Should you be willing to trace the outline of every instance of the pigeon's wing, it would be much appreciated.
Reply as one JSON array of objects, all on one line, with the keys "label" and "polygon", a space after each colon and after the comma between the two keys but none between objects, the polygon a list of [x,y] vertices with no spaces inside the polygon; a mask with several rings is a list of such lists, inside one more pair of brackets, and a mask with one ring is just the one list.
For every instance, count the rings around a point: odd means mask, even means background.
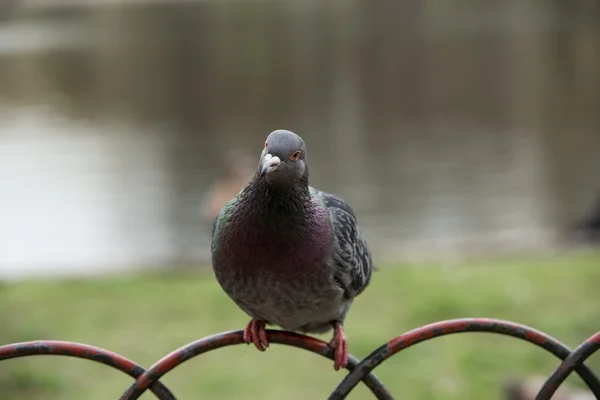
[{"label": "pigeon's wing", "polygon": [[348,298],[353,298],[358,295],[366,288],[370,281],[373,265],[370,249],[358,226],[356,217],[350,206],[342,199],[334,195],[311,188],[312,195],[318,197],[328,210],[335,234],[336,240],[334,251],[334,260],[336,269],[334,277],[344,290]]}]

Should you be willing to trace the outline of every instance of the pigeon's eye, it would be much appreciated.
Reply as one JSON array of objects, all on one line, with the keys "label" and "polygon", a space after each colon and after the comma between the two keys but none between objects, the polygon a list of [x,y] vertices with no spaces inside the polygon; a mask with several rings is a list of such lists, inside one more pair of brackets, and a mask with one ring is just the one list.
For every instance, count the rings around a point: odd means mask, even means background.
[{"label": "pigeon's eye", "polygon": [[265,141],[264,144],[264,148],[267,148],[268,146],[267,141]]},{"label": "pigeon's eye", "polygon": [[300,158],[301,152],[299,151],[294,152],[290,157],[289,156],[290,160],[294,161],[298,160],[299,156]]}]

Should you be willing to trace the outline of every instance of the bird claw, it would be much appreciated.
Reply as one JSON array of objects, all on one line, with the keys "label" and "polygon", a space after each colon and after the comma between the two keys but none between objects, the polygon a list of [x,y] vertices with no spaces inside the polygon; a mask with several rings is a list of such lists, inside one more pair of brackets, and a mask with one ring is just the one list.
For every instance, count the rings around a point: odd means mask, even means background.
[{"label": "bird claw", "polygon": [[333,339],[329,342],[329,346],[334,349],[335,353],[334,360],[334,368],[337,372],[341,368],[346,368],[348,361],[348,354],[347,341],[343,330],[342,323],[336,322],[334,326],[334,335]]},{"label": "bird claw", "polygon": [[269,341],[268,343],[265,327],[265,321],[261,320],[253,319],[247,324],[243,334],[243,339],[246,344],[253,343],[259,351],[265,351],[269,346]]}]

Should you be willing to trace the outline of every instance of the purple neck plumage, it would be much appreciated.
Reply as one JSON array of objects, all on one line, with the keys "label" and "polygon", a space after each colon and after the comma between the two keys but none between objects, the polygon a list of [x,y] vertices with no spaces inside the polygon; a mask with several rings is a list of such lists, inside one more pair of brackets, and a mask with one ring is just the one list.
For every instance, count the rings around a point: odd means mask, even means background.
[{"label": "purple neck plumage", "polygon": [[281,272],[321,266],[326,262],[332,246],[332,236],[327,211],[316,199],[311,198],[307,181],[302,181],[292,187],[284,187],[269,184],[257,174],[243,192],[224,230],[220,247],[220,257],[223,262],[232,267],[239,270],[257,269]]}]

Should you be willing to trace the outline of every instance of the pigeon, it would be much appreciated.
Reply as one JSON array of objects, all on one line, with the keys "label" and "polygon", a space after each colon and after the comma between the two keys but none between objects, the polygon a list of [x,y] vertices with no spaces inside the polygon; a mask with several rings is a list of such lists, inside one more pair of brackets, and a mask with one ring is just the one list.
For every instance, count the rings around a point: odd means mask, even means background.
[{"label": "pigeon", "polygon": [[211,253],[214,276],[223,290],[251,319],[244,330],[243,339],[246,344],[253,343],[258,350],[265,351],[269,344],[265,329],[266,324],[278,326],[285,330],[303,333],[324,334],[333,329],[333,338],[329,344],[334,351],[334,369],[346,368],[348,361],[348,348],[343,323],[354,299],[369,285],[374,267],[370,249],[358,226],[356,217],[351,207],[341,198],[309,186],[306,144],[300,136],[288,130],[275,130],[269,134],[264,144],[256,172],[245,187],[223,207],[215,219],[212,228]]}]

